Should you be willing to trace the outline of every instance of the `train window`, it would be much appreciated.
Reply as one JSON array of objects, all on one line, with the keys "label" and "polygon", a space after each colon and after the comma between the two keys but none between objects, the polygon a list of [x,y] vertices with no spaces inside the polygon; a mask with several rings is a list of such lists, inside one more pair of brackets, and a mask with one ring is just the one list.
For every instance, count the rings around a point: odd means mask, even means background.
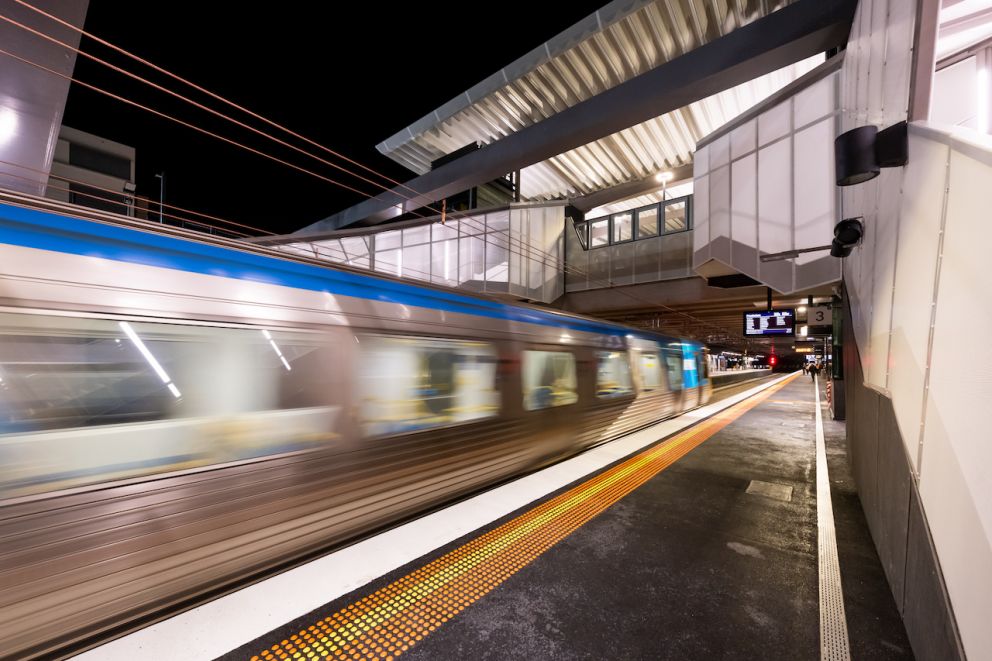
[{"label": "train window", "polygon": [[626,352],[598,352],[597,396],[601,398],[617,397],[627,395],[633,392],[629,364]]},{"label": "train window", "polygon": [[499,394],[496,388],[497,354],[491,344],[481,342],[399,337],[363,336],[360,343],[359,389],[361,396],[361,424],[366,437],[402,433],[483,419],[497,415],[499,408]]},{"label": "train window", "polygon": [[523,380],[524,408],[529,411],[572,404],[578,401],[577,387],[576,364],[574,355],[568,352],[527,350],[523,354]]},{"label": "train window", "polygon": [[639,362],[641,381],[641,386],[643,390],[653,390],[662,386],[661,368],[659,359],[657,354],[652,352],[646,353],[641,352],[639,356]]},{"label": "train window", "polygon": [[42,491],[56,484],[63,486],[236,460],[308,448],[331,439],[338,415],[326,377],[333,348],[320,334],[30,314],[0,314],[0,453],[6,458],[0,469],[0,491],[20,493]]},{"label": "train window", "polygon": [[681,352],[665,351],[664,353],[665,357],[669,383],[673,391],[677,391],[683,389],[683,369],[684,363]]}]

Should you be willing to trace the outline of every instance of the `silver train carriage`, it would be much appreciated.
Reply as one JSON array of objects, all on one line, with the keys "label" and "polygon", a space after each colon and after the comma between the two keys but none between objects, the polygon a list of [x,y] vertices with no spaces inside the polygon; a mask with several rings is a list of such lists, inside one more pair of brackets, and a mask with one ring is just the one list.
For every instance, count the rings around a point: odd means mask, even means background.
[{"label": "silver train carriage", "polygon": [[19,659],[69,653],[479,489],[705,403],[711,394],[704,348],[699,344],[589,319],[336,267],[237,242],[161,227],[7,193],[0,200],[0,580],[0,654]]}]

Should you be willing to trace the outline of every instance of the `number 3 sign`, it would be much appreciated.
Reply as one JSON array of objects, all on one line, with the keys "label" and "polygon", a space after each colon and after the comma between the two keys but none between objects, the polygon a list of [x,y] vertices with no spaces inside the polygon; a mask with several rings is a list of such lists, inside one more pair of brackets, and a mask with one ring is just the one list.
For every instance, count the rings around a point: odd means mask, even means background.
[{"label": "number 3 sign", "polygon": [[807,324],[811,326],[817,326],[832,325],[832,310],[830,306],[818,306],[809,308]]}]

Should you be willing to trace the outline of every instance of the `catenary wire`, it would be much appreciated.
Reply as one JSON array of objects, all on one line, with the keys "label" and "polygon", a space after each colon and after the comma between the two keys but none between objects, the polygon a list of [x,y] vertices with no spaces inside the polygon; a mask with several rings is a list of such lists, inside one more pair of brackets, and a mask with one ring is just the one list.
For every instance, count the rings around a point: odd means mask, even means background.
[{"label": "catenary wire", "polygon": [[[180,98],[210,113],[233,122],[238,125],[293,149],[320,161],[388,191],[389,189],[379,184],[308,152],[216,111],[165,88],[82,51],[5,17],[0,17],[41,37],[62,45],[128,76],[141,81],[175,97]],[[307,173],[371,198],[369,194],[331,179],[305,169],[283,160],[201,128],[150,108],[60,73],[26,60],[6,51],[0,51],[23,62],[40,68],[78,83],[97,92],[103,93],[124,103],[135,106],[162,117],[176,122],[193,129],[275,161],[287,166]],[[353,160],[343,156],[281,126],[265,118],[204,89],[153,64],[135,56],[106,41],[71,26],[79,32],[129,56],[216,98],[294,135],[302,139],[361,167],[420,195],[416,190],[389,178]],[[541,261],[551,260],[562,265],[563,271],[586,276],[592,279],[592,275],[567,264],[562,264],[560,258],[521,241],[517,239],[518,244],[532,254],[542,254]],[[647,301],[622,290],[617,291],[635,300],[666,309],[674,313],[718,330],[724,334],[726,329],[713,325],[686,313],[655,302]],[[514,237],[508,234],[504,237],[509,244],[505,246],[486,241],[527,259],[535,258],[513,251],[511,245]],[[61,23],[66,23],[20,0],[16,0],[21,4]],[[463,222],[479,222],[464,213]],[[596,280],[612,286],[612,280]],[[489,233],[482,228],[484,238]],[[436,211],[429,204],[426,208]],[[459,211],[451,214],[458,217]],[[422,216],[413,211],[413,215]],[[499,232],[493,236],[500,237]],[[409,270],[423,272],[416,269]]]},{"label": "catenary wire", "polygon": [[[415,203],[414,198],[397,193],[391,189],[329,161],[186,97],[93,55],[0,14],[0,18],[37,36],[75,52],[113,70],[186,102],[255,133],[373,185],[440,215],[440,210],[430,204]],[[425,196],[409,186],[324,146],[214,93],[104,40],[78,28],[27,3],[19,3],[78,32],[165,74],[285,131],[336,156],[356,165],[421,197]],[[561,260],[559,258],[530,244],[518,241],[520,247],[533,254],[539,254],[542,260]],[[451,215],[456,219],[475,220],[460,211],[452,211]],[[413,215],[424,217],[412,210]],[[367,193],[362,193],[371,198]]]}]

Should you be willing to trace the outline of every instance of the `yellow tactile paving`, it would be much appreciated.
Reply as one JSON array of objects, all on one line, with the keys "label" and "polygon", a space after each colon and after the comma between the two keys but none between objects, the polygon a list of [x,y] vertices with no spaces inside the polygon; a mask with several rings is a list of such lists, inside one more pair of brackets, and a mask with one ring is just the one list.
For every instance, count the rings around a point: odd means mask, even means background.
[{"label": "yellow tactile paving", "polygon": [[252,661],[339,659],[393,659],[409,649],[424,637],[533,561],[549,548],[638,487],[793,380],[795,375],[731,407],[540,505],[524,514],[473,540],[280,642],[252,656]]}]

